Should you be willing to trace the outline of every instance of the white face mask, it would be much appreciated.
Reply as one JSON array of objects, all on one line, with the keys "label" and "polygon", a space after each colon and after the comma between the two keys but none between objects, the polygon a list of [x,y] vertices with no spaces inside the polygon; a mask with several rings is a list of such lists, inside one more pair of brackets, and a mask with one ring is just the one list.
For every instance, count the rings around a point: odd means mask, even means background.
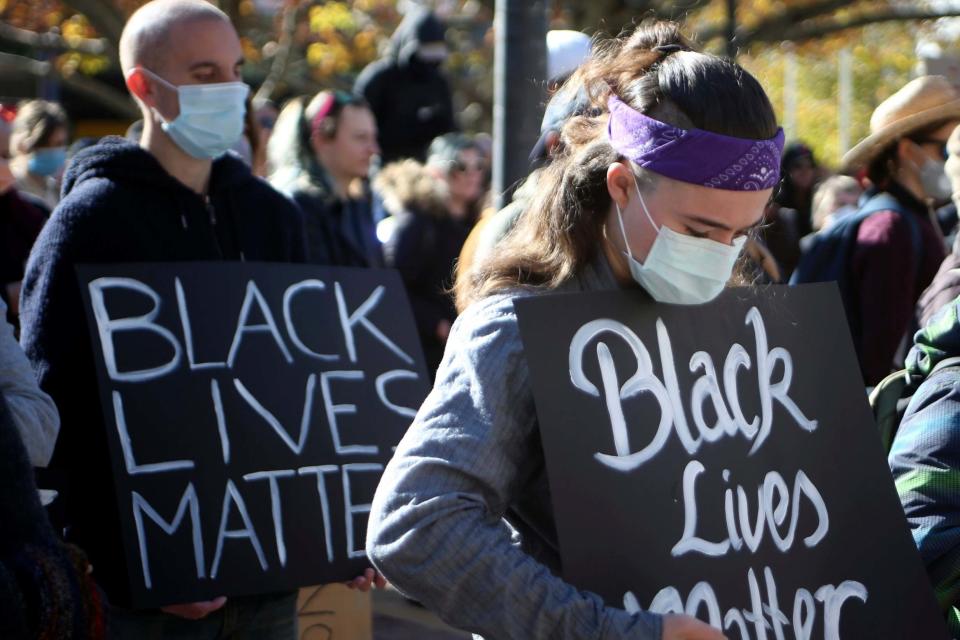
[{"label": "white face mask", "polygon": [[935,160],[928,158],[920,168],[919,175],[922,186],[927,196],[932,199],[935,203],[942,203],[948,201],[952,195],[952,186],[950,180],[945,171],[945,162]]},{"label": "white face mask", "polygon": [[179,116],[169,123],[155,110],[162,122],[161,127],[184,152],[198,159],[212,159],[221,156],[236,145],[243,134],[246,109],[245,101],[249,93],[249,86],[241,82],[233,82],[213,84],[174,85],[149,70],[143,69],[158,81],[177,92],[179,101]]},{"label": "white face mask", "polygon": [[632,278],[639,284],[658,302],[689,305],[706,303],[717,297],[724,289],[732,274],[735,264],[746,241],[745,237],[736,238],[732,246],[704,238],[699,238],[678,233],[665,226],[657,227],[648,210],[636,182],[635,189],[646,217],[657,232],[657,236],[644,263],[639,262],[633,255],[625,230],[621,209],[615,201],[620,228],[627,250],[624,255],[628,258]]}]

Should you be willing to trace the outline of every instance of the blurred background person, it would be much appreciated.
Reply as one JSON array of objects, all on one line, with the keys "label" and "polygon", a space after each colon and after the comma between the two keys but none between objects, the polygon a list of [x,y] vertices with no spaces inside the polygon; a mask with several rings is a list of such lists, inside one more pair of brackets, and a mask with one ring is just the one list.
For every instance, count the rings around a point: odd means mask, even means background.
[{"label": "blurred background person", "polygon": [[[933,316],[942,308],[960,296],[960,235],[953,240],[951,253],[945,258],[933,280],[921,296],[917,305],[917,328],[924,328]],[[960,126],[952,132],[947,145],[949,155],[945,165],[945,172],[951,182],[952,198],[956,204],[960,199]]]},{"label": "blurred background person", "polygon": [[779,272],[783,281],[787,281],[799,262],[801,257],[802,226],[800,222],[800,214],[797,210],[780,205],[776,200],[772,200],[767,206],[764,213],[764,219],[758,233],[760,241],[773,257],[777,264]]},{"label": "blurred background person", "polygon": [[367,66],[358,76],[354,88],[356,94],[363,96],[372,109],[379,127],[379,140],[383,165],[404,158],[415,158],[423,162],[430,142],[438,136],[456,129],[451,88],[441,69],[448,54],[445,38],[445,26],[434,13],[415,5],[407,14],[392,36],[386,55]]},{"label": "blurred background person", "polygon": [[458,256],[477,218],[478,206],[482,197],[485,166],[481,151],[473,139],[463,134],[451,133],[437,138],[430,146],[426,166],[411,159],[386,166],[374,180],[375,189],[383,199],[385,208],[392,216],[393,228],[384,246],[386,264],[400,272],[406,286],[422,342],[429,371],[432,377],[440,363],[452,324],[457,315],[450,290]]},{"label": "blurred background person", "polygon": [[7,160],[0,158],[0,301],[3,305],[5,319],[13,325],[15,334],[19,333],[19,325],[18,321],[20,292],[27,258],[45,222],[46,218],[42,211],[20,197],[15,185],[15,180]]},{"label": "blurred background person", "polygon": [[781,170],[782,182],[774,197],[775,201],[782,207],[792,209],[797,212],[798,231],[801,238],[812,231],[812,205],[814,189],[818,180],[818,173],[819,169],[811,149],[804,142],[795,141],[786,146],[781,163]]},{"label": "blurred background person", "polygon": [[916,305],[921,294],[931,282],[945,256],[944,238],[933,212],[933,205],[950,197],[951,187],[944,171],[948,137],[960,123],[960,92],[943,76],[923,76],[909,82],[875,108],[870,121],[870,134],[844,155],[842,171],[851,175],[865,169],[872,187],[865,192],[863,207],[871,201],[890,203],[860,222],[847,267],[853,287],[844,301],[856,349],[867,387],[875,385],[893,370],[900,369],[912,331]]},{"label": "blurred background person", "polygon": [[[22,441],[5,391],[0,391],[0,524],[0,637],[7,639],[101,640],[106,637],[105,605],[103,596],[90,573],[90,564],[79,548],[61,543],[41,505],[30,459]],[[33,376],[27,364],[27,375]]]},{"label": "blurred background person", "polygon": [[[540,136],[529,156],[532,173],[547,165],[560,140],[563,124],[571,117],[584,109],[587,102],[586,93],[576,89],[563,91],[564,84],[591,55],[592,41],[585,33],[566,30],[550,30],[546,37],[549,98],[541,124]],[[457,278],[468,277],[470,269],[484,260],[506,234],[511,230],[533,196],[536,180],[528,179],[513,192],[509,203],[498,211],[491,208],[481,211],[481,215],[463,248],[457,267]],[[476,139],[482,151],[485,140],[480,135]],[[492,152],[484,151],[488,164],[492,161]],[[489,185],[489,165],[484,185]]]},{"label": "blurred background person", "polygon": [[826,179],[818,185],[814,193],[813,202],[813,223],[814,231],[827,228],[836,221],[857,211],[859,199],[864,191],[857,180],[849,176],[841,175],[835,175]]},{"label": "blurred background person", "polygon": [[59,201],[59,184],[66,161],[69,136],[67,115],[61,106],[52,102],[40,100],[32,100],[21,105],[14,120],[10,141],[11,169],[16,179],[17,189],[38,199],[47,210],[43,212],[47,217]]},{"label": "blurred background person", "polygon": [[[274,102],[267,100],[262,103],[255,102],[251,96],[251,102],[248,108],[248,113],[253,119],[248,123],[246,131],[252,147],[256,150],[253,154],[255,158],[253,167],[255,174],[261,177],[267,177],[271,172],[267,152],[268,145],[279,114],[279,109]],[[254,131],[257,136],[253,137]]]},{"label": "blurred background person", "polygon": [[373,158],[380,152],[377,143],[377,123],[369,106],[361,97],[341,91],[322,91],[307,103],[302,97],[291,101],[280,115],[269,143],[269,154],[274,171],[270,178],[272,185],[292,198],[299,206],[305,217],[308,247],[308,258],[311,262],[334,266],[383,267],[382,247],[378,241],[367,179]]},{"label": "blurred background person", "polygon": [[19,334],[19,324],[18,320],[20,291],[26,263],[30,251],[45,221],[45,207],[42,201],[28,194],[18,192],[15,178],[10,167],[10,142],[15,114],[12,110],[5,109],[0,116],[0,303],[5,304],[5,311],[0,316],[0,323],[5,318],[13,327],[15,336]]},{"label": "blurred background person", "polygon": [[231,150],[242,159],[256,176],[263,178],[267,177],[267,151],[266,146],[267,138],[265,138],[253,106],[252,96],[247,96],[243,134]]}]

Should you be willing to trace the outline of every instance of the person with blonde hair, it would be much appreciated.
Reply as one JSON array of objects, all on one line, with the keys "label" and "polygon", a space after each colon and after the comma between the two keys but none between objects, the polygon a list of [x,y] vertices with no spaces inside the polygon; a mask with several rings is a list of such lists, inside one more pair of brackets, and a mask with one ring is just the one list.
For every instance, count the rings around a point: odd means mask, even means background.
[{"label": "person with blonde hair", "polygon": [[513,303],[519,297],[552,293],[640,288],[654,301],[693,305],[711,301],[727,286],[748,236],[760,220],[778,179],[783,140],[770,100],[754,77],[732,61],[698,52],[673,22],[641,24],[629,37],[602,42],[569,82],[582,83],[591,107],[564,122],[552,162],[537,174],[534,196],[514,227],[479,266],[455,284],[460,315],[453,326],[435,384],[389,464],[373,500],[366,547],[371,561],[397,589],[434,610],[449,623],[488,638],[634,638],[640,640],[720,640],[722,632],[690,617],[628,611],[607,605],[598,595],[579,589],[560,578],[561,558],[530,378]]},{"label": "person with blonde hair", "polygon": [[67,145],[69,138],[67,113],[58,103],[42,100],[31,100],[20,105],[13,121],[10,139],[10,168],[16,179],[16,186],[19,192],[32,195],[43,208],[44,215],[49,215],[59,200],[60,178],[67,159]]},{"label": "person with blonde hair", "polygon": [[477,218],[477,204],[483,193],[484,164],[475,141],[465,134],[449,133],[435,139],[429,148],[427,164],[423,165],[412,159],[390,164],[382,170],[373,185],[384,201],[384,207],[391,215],[392,230],[384,245],[386,265],[399,271],[406,287],[430,373],[435,372],[441,360],[451,326],[457,314],[449,294],[458,257]]},{"label": "person with blonde hair", "polygon": [[863,190],[858,181],[850,176],[836,175],[827,178],[817,186],[813,196],[813,226],[815,230],[827,228],[837,220],[856,211],[858,202]]}]

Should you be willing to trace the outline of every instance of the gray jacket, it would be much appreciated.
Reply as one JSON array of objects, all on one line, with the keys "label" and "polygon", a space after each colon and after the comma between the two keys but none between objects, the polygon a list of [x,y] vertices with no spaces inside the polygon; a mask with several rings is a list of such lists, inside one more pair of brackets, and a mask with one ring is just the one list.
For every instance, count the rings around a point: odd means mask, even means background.
[{"label": "gray jacket", "polygon": [[[644,612],[634,615],[605,605],[598,595],[575,588],[560,578],[560,556],[543,453],[528,370],[512,300],[529,292],[515,292],[490,297],[471,306],[455,321],[434,387],[387,467],[373,501],[368,527],[367,552],[374,565],[402,592],[420,601],[452,625],[492,639],[588,639],[627,638],[653,640],[661,638],[661,617]],[[594,266],[586,268],[564,291],[604,290],[618,287],[605,260]]]},{"label": "gray jacket", "polygon": [[52,456],[60,425],[58,411],[52,399],[39,388],[33,369],[14,336],[13,328],[6,320],[7,309],[5,303],[0,299],[0,389],[28,453],[31,464],[36,467],[46,467]]}]

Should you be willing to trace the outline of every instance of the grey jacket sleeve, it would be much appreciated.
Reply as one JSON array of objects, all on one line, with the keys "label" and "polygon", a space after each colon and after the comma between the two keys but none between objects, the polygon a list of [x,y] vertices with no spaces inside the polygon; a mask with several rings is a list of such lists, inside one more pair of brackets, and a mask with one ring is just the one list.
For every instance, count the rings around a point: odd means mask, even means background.
[{"label": "grey jacket sleeve", "polygon": [[60,424],[58,412],[52,399],[39,388],[32,367],[14,336],[12,327],[6,320],[6,304],[0,299],[0,389],[6,401],[13,420],[20,434],[32,465],[36,467],[46,467],[52,456]]},{"label": "grey jacket sleeve", "polygon": [[429,395],[386,469],[374,499],[368,527],[367,551],[373,563],[400,591],[423,603],[452,625],[496,640],[537,638],[576,639],[631,638],[639,640],[658,640],[661,635],[661,617],[644,612],[632,615],[622,610],[606,607],[598,595],[576,589],[511,542],[511,529],[502,518],[542,453],[528,373],[511,300],[501,296],[476,304],[455,322],[433,392]]}]

